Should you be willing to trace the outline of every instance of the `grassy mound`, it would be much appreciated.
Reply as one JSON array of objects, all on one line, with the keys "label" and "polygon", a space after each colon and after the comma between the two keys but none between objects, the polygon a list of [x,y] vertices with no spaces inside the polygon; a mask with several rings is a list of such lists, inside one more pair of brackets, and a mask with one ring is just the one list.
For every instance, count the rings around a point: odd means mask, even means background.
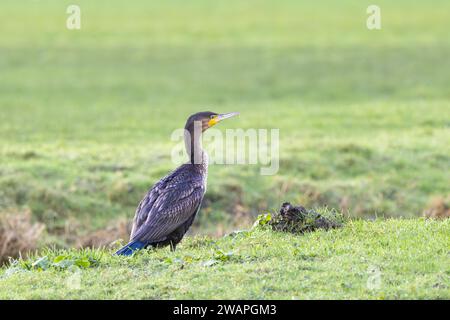
[{"label": "grassy mound", "polygon": [[9,266],[0,269],[0,299],[36,298],[57,299],[164,299],[168,298],[209,299],[217,298],[230,299],[304,299],[317,298],[332,299],[357,298],[380,299],[450,299],[448,252],[450,245],[450,220],[400,219],[370,221],[353,220],[347,221],[344,228],[308,232],[303,235],[273,231],[269,224],[259,225],[251,230],[239,232],[217,239],[206,237],[186,237],[175,253],[167,249],[142,251],[131,257],[118,257],[112,255],[113,250],[88,249],[80,250],[47,250],[25,260],[20,260]]}]

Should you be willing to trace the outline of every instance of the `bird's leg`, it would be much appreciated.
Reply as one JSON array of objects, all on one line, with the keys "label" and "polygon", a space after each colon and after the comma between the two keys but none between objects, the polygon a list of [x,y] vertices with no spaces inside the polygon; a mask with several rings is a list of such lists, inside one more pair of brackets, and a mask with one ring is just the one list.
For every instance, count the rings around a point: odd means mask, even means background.
[{"label": "bird's leg", "polygon": [[172,241],[170,241],[170,248],[173,253],[176,249],[176,244]]}]

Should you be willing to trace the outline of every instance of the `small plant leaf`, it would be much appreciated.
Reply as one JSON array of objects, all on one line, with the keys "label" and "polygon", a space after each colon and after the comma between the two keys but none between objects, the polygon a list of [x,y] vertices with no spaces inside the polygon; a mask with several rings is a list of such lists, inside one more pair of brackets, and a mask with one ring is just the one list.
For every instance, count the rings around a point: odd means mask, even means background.
[{"label": "small plant leaf", "polygon": [[201,264],[205,267],[210,267],[218,263],[218,261],[214,259],[212,259],[207,261],[206,261]]},{"label": "small plant leaf", "polygon": [[32,267],[36,269],[43,270],[47,270],[50,265],[50,264],[49,260],[47,256],[43,256],[32,263]]},{"label": "small plant leaf", "polygon": [[58,262],[53,264],[53,266],[58,267],[56,268],[66,269],[70,267],[75,264],[75,261],[70,259],[63,259],[65,260],[61,260]]},{"label": "small plant leaf", "polygon": [[79,259],[75,261],[75,265],[81,268],[89,268],[91,264],[88,258],[83,258]]},{"label": "small plant leaf", "polygon": [[272,217],[270,213],[265,213],[267,214],[262,214],[258,215],[258,216],[255,222],[252,227],[253,228],[255,228],[267,225],[270,221],[271,221]]}]

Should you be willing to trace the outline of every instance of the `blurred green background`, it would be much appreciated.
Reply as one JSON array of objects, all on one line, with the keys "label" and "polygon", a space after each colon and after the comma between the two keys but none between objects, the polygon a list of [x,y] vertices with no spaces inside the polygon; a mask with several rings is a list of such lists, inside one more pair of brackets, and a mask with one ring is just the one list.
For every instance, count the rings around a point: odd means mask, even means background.
[{"label": "blurred green background", "polygon": [[[50,241],[66,245],[103,229],[113,241],[120,224],[132,219],[135,207],[150,186],[174,167],[170,160],[170,152],[175,143],[170,141],[171,131],[181,127],[191,113],[207,110],[219,112],[240,111],[242,116],[222,124],[217,128],[280,128],[280,170],[276,176],[260,176],[258,166],[211,166],[204,207],[196,222],[194,231],[219,235],[234,229],[248,226],[258,213],[278,208],[283,201],[340,209],[351,216],[370,218],[377,216],[419,216],[436,198],[448,202],[450,150],[450,1],[377,1],[382,13],[382,30],[370,31],[366,27],[368,1],[320,1],[238,0],[216,1],[199,0],[131,1],[24,1],[2,0],[0,13],[0,215],[30,209],[34,220],[45,223]],[[66,29],[67,7],[72,3],[81,7],[81,30]]]}]

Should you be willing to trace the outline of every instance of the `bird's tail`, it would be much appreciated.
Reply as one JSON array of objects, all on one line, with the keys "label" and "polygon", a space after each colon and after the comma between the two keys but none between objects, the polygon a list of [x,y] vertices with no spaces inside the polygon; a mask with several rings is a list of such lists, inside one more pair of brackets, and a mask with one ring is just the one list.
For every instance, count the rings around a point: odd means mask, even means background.
[{"label": "bird's tail", "polygon": [[146,245],[146,243],[139,241],[132,241],[116,252],[116,255],[123,255],[128,256],[132,254],[134,252],[138,250],[143,249]]}]

